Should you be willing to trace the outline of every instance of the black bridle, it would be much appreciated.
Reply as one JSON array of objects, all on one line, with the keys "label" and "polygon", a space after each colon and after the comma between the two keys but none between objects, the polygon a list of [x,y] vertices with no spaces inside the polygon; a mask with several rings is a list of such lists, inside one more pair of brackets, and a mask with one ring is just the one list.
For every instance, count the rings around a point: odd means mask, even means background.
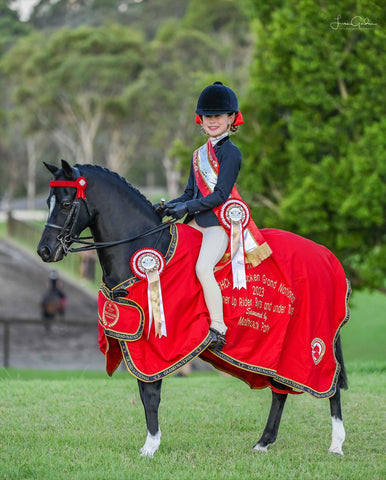
[{"label": "black bridle", "polygon": [[[169,227],[175,220],[170,221],[159,225],[137,235],[114,241],[104,242],[93,242],[89,241],[90,237],[85,237],[73,236],[73,231],[79,217],[82,202],[86,205],[87,213],[91,219],[91,212],[84,193],[87,183],[86,179],[80,175],[79,170],[75,167],[72,168],[76,177],[76,181],[50,181],[51,188],[63,186],[73,188],[77,188],[77,193],[76,197],[72,202],[70,211],[63,226],[47,222],[44,226],[60,230],[57,238],[63,249],[64,254],[99,249],[116,246],[136,240],[160,232]],[[68,248],[71,243],[83,244],[83,247]],[[79,183],[82,183],[81,188]],[[79,182],[80,178],[82,182]],[[157,239],[157,244],[159,239]]]}]

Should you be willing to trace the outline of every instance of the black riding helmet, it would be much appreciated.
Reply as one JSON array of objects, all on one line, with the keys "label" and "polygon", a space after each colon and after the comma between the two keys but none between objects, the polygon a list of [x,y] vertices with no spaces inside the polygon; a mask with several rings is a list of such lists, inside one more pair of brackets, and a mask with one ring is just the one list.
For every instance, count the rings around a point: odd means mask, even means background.
[{"label": "black riding helmet", "polygon": [[222,82],[217,81],[203,90],[200,95],[197,103],[196,114],[208,116],[211,115],[219,115],[227,113],[236,113],[239,111],[238,104],[238,100],[236,95],[232,89],[222,84]]}]

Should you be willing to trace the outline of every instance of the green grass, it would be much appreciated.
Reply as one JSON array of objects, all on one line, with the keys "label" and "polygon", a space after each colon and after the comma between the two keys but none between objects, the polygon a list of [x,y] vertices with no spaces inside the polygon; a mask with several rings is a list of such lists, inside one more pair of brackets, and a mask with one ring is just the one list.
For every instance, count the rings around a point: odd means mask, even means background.
[{"label": "green grass", "polygon": [[153,459],[141,458],[138,454],[146,435],[144,415],[135,379],[121,371],[111,379],[101,373],[0,370],[0,479],[25,480],[86,480],[155,479],[159,480],[230,479],[310,479],[375,480],[385,478],[384,436],[385,420],[385,385],[382,381],[383,364],[377,363],[371,372],[352,370],[350,374],[350,389],[342,395],[346,431],[345,456],[340,458],[328,454],[331,430],[327,400],[314,400],[308,395],[290,397],[285,408],[278,440],[267,454],[252,452],[250,448],[257,440],[264,427],[270,403],[270,391],[252,391],[243,383],[216,373],[194,374],[187,378],[171,377],[164,381],[160,415],[162,438],[160,450]]},{"label": "green grass", "polygon": [[354,293],[350,301],[351,318],[347,325],[342,329],[342,337],[344,356],[347,362],[351,362],[375,360],[386,360],[385,349],[386,327],[385,317],[386,307],[386,295],[379,292],[374,292],[362,291]]}]

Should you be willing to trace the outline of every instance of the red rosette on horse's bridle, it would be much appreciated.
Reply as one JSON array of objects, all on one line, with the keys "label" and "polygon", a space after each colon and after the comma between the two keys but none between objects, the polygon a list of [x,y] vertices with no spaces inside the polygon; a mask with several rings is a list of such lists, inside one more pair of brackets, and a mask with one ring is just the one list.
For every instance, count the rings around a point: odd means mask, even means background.
[{"label": "red rosette on horse's bridle", "polygon": [[220,213],[220,220],[224,228],[229,231],[230,229],[230,249],[232,265],[233,287],[239,289],[246,288],[245,257],[244,232],[250,219],[250,212],[246,203],[241,200],[233,199],[229,199],[222,205]]},{"label": "red rosette on horse's bridle", "polygon": [[148,337],[149,338],[153,317],[154,315],[155,331],[155,335],[160,337],[167,336],[165,318],[162,295],[160,279],[159,275],[163,270],[165,266],[165,258],[158,250],[145,248],[134,253],[131,259],[131,268],[136,277],[142,279],[147,279],[148,283],[148,288],[147,292],[148,298],[149,320]]},{"label": "red rosette on horse's bridle", "polygon": [[50,181],[50,187],[67,187],[76,188],[77,190],[76,199],[81,198],[85,201],[85,190],[87,186],[87,180],[83,177],[79,177],[74,181],[62,180],[58,180]]}]

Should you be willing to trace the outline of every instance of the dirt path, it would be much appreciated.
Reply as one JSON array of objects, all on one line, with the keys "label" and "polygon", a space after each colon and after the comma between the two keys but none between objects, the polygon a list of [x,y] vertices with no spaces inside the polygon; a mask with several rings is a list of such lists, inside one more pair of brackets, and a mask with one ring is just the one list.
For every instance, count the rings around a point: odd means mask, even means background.
[{"label": "dirt path", "polygon": [[[66,319],[81,319],[89,322],[90,326],[83,328],[62,326],[59,319],[53,323],[51,331],[48,335],[42,325],[35,326],[11,324],[10,331],[10,367],[19,368],[76,369],[104,370],[104,357],[98,349],[97,334],[97,294],[88,293],[61,277],[64,291],[67,297]],[[23,319],[40,319],[40,311],[39,302],[48,285],[49,270],[55,265],[47,265],[30,255],[26,254],[7,241],[0,241],[0,318]],[[0,366],[3,365],[3,343],[4,331],[3,326],[0,322]]]}]

